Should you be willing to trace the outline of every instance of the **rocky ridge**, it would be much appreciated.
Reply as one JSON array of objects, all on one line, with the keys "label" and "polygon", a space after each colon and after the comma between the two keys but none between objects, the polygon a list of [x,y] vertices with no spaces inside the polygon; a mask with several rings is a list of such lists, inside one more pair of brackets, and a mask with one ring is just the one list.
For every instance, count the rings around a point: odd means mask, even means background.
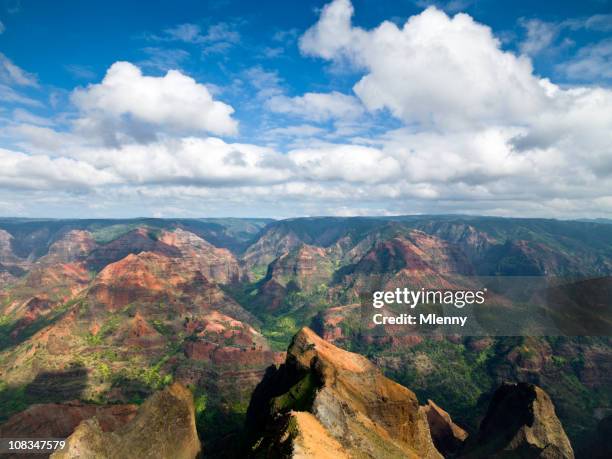
[{"label": "rocky ridge", "polygon": [[442,457],[433,444],[425,414],[420,410],[417,398],[411,391],[384,377],[376,367],[364,357],[344,351],[326,342],[308,328],[303,328],[294,338],[287,352],[287,360],[277,369],[270,369],[253,394],[247,417],[250,426],[266,425],[272,432],[264,432],[263,437],[256,449],[256,453],[272,458],[278,434],[274,436],[274,427],[289,411],[310,413],[300,427],[300,418],[293,414],[285,422],[289,429],[297,423],[298,430],[294,438],[304,437],[304,423],[315,425],[315,430],[327,432],[322,441],[329,442],[331,437],[342,446],[342,450],[350,457],[392,457],[437,458]]},{"label": "rocky ridge", "polygon": [[139,409],[135,417],[122,427],[110,432],[104,432],[98,419],[94,417],[81,423],[67,440],[65,448],[57,451],[50,456],[54,459],[99,458],[127,459],[136,457],[166,459],[194,459],[200,452],[201,446],[196,429],[194,404],[191,392],[179,384],[174,384],[151,396]]}]

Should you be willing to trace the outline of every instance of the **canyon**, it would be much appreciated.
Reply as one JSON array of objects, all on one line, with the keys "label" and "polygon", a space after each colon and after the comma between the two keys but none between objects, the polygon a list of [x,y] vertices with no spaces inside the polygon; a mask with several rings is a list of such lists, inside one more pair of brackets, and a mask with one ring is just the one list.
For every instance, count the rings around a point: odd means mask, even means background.
[{"label": "canyon", "polygon": [[[514,451],[524,447],[546,458],[546,442],[554,443],[562,457],[594,457],[592,440],[611,414],[612,382],[611,321],[612,224],[590,222],[453,216],[410,216],[387,218],[216,219],[52,220],[0,219],[0,434],[42,435],[42,419],[54,435],[67,436],[75,432],[83,438],[123,438],[147,401],[171,387],[185,395],[204,457],[240,457],[257,436],[260,447],[249,451],[266,456],[271,447],[302,454],[320,445],[342,457],[356,457],[359,447],[372,456],[431,457],[487,454],[499,446],[498,432],[511,429],[502,442]],[[467,336],[445,333],[441,327],[425,334],[396,325],[367,326],[362,316],[362,293],[400,289],[473,289],[480,279],[554,279],[541,308],[561,330],[557,335]],[[507,426],[499,419],[509,399],[542,417],[542,427],[518,413],[522,426]],[[522,314],[521,304],[500,289],[493,305],[505,314]],[[197,444],[189,438],[185,451],[195,454]]]}]

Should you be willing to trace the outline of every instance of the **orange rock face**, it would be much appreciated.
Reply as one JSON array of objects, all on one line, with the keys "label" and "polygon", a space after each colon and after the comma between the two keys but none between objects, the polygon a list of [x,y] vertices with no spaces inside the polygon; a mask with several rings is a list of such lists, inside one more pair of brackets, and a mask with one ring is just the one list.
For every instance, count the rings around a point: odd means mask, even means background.
[{"label": "orange rock face", "polygon": [[143,252],[136,255],[130,254],[120,260],[105,267],[94,280],[89,294],[97,302],[105,305],[111,310],[117,310],[128,304],[139,300],[144,303],[148,302],[163,301],[177,292],[181,286],[193,282],[197,273],[190,271],[185,271],[177,259],[151,252]]},{"label": "orange rock face", "polygon": [[[310,412],[323,427],[328,435],[341,444],[344,452],[350,456],[370,457],[374,458],[385,457],[438,458],[442,457],[433,445],[425,415],[419,409],[418,400],[413,392],[383,376],[365,357],[342,350],[323,340],[308,328],[303,328],[294,338],[287,354],[286,362],[275,372],[269,372],[255,391],[249,408],[248,417],[251,426],[273,425],[276,417],[291,410]],[[265,434],[260,449],[270,447]]]},{"label": "orange rock face", "polygon": [[420,408],[425,412],[434,444],[438,450],[446,457],[459,451],[468,436],[467,432],[453,422],[449,414],[429,399],[426,405]]}]

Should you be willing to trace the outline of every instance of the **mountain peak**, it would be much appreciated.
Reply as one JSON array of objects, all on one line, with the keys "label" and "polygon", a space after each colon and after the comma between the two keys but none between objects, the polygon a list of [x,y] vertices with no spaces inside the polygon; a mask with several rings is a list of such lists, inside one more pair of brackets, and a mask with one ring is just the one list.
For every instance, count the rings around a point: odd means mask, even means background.
[{"label": "mountain peak", "polygon": [[316,419],[330,437],[341,444],[345,452],[350,456],[357,454],[361,457],[404,457],[437,458],[442,457],[434,447],[425,415],[419,408],[418,400],[413,392],[387,378],[370,362],[364,357],[338,348],[319,337],[313,330],[304,327],[295,335],[288,350],[286,362],[277,369],[272,367],[254,392],[248,412],[250,426],[258,429],[265,425],[259,449],[278,448],[280,439],[291,437],[291,432],[279,433],[279,420],[285,419],[283,430],[294,424],[284,418],[291,412],[308,412]]},{"label": "mountain peak", "polygon": [[559,420],[556,415],[554,405],[546,392],[534,384],[526,383],[503,383],[495,392],[489,406],[487,413],[480,426],[478,434],[466,451],[465,458],[480,458],[489,457],[502,451],[510,454],[515,453],[522,457],[522,452],[530,451],[531,457],[545,457],[570,459],[574,458],[574,452],[567,436]]},{"label": "mountain peak", "polygon": [[366,357],[343,350],[324,340],[308,327],[303,327],[294,337],[288,351],[288,356],[295,358],[303,368],[310,368],[316,360],[317,364],[333,368],[337,371],[348,371],[356,373],[362,373],[368,371],[376,371],[374,366]]}]

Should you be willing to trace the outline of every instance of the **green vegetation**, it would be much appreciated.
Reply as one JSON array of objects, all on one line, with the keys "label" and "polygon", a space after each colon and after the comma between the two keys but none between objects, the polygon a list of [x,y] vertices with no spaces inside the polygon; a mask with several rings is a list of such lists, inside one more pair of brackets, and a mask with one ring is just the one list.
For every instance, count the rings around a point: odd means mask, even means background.
[{"label": "green vegetation", "polygon": [[188,387],[191,391],[193,395],[194,399],[194,403],[196,422],[196,427],[198,432],[202,432],[206,428],[205,421],[205,413],[207,409],[208,398],[202,387],[190,385]]},{"label": "green vegetation", "polygon": [[98,371],[103,379],[103,380],[108,381],[111,379],[111,371],[108,365],[104,363],[103,363],[99,365],[98,370]]},{"label": "green vegetation", "polygon": [[207,399],[206,394],[202,393],[194,399],[194,404],[196,415],[201,415],[204,411],[206,408],[206,403]]},{"label": "green vegetation", "polygon": [[170,373],[166,373],[162,372],[162,368],[176,351],[175,349],[171,352],[161,357],[157,363],[150,367],[140,368],[133,373],[133,378],[139,381],[151,390],[159,390],[171,384],[173,380],[173,375]]},{"label": "green vegetation", "polygon": [[156,390],[160,390],[169,385],[173,382],[173,375],[170,373],[162,373],[157,365],[151,367],[127,368],[123,368],[117,373],[109,375],[110,382],[112,387],[120,387],[126,391],[134,394],[130,400],[135,403],[142,403],[146,397]]},{"label": "green vegetation", "polygon": [[107,318],[103,325],[101,327],[96,334],[88,333],[85,337],[86,342],[90,345],[95,346],[101,345],[104,342],[105,338],[113,334],[118,328],[122,320],[122,316],[118,314],[110,314]]},{"label": "green vegetation", "polygon": [[101,334],[97,334],[95,335],[91,333],[88,333],[85,337],[87,343],[92,346],[97,346],[103,343],[103,338]]},{"label": "green vegetation", "polygon": [[246,416],[246,412],[248,405],[237,403],[233,403],[228,406],[224,406],[219,403],[207,403],[207,407],[199,418],[198,426],[198,432],[201,438],[208,446],[210,450],[218,448],[228,455],[225,457],[241,457],[238,452],[242,446],[243,437],[243,428]]},{"label": "green vegetation", "polygon": [[99,244],[106,244],[111,242],[115,240],[140,226],[143,226],[136,223],[130,223],[128,224],[119,224],[108,226],[94,226],[91,230],[93,239]]},{"label": "green vegetation", "polygon": [[22,386],[14,387],[10,386],[4,381],[0,380],[0,423],[5,421],[14,413],[22,411],[28,407],[32,402],[25,392],[26,386]]},{"label": "green vegetation", "polygon": [[13,320],[10,316],[6,315],[2,315],[0,318],[0,350],[1,350],[7,347],[11,344],[10,333],[13,327]]},{"label": "green vegetation", "polygon": [[310,408],[313,402],[317,387],[311,372],[308,372],[306,376],[293,386],[284,394],[271,400],[273,412],[287,412],[291,410],[302,411],[308,411]]},{"label": "green vegetation", "polygon": [[164,321],[158,319],[154,319],[150,322],[157,332],[166,337],[171,337],[174,335],[174,331],[171,325],[170,325]]},{"label": "green vegetation", "polygon": [[267,312],[268,305],[259,295],[261,281],[239,286],[224,286],[224,290],[236,300],[243,307],[254,314],[260,321],[260,331],[267,339],[272,349],[279,351],[285,351],[294,334],[303,326],[310,326],[314,317],[320,312],[330,307],[327,297],[328,286],[322,283],[306,291],[301,290],[289,283],[287,290],[289,292],[283,299],[282,305],[275,312]]},{"label": "green vegetation", "polygon": [[421,343],[409,348],[402,348],[401,355],[397,355],[390,349],[367,349],[376,356],[384,365],[385,359],[401,358],[402,364],[399,368],[388,368],[385,373],[391,378],[414,391],[422,402],[431,399],[448,411],[457,422],[468,427],[475,427],[476,414],[479,410],[478,402],[481,395],[489,391],[496,384],[486,369],[493,354],[492,350],[471,353],[463,344],[454,344],[445,340],[439,341],[426,339]]},{"label": "green vegetation", "polygon": [[285,350],[292,337],[300,328],[297,324],[295,319],[289,315],[279,317],[269,316],[265,316],[263,322],[262,331],[263,335],[267,338],[272,348],[279,351]]},{"label": "green vegetation", "polygon": [[553,355],[552,358],[553,363],[558,366],[560,367],[564,367],[566,365],[567,361],[564,357]]},{"label": "green vegetation", "polygon": [[267,272],[267,265],[257,265],[259,266],[255,266],[251,269],[251,273],[252,277],[255,282],[259,281],[264,278]]},{"label": "green vegetation", "polygon": [[7,315],[3,315],[1,316],[0,317],[0,327],[4,327],[9,325],[11,322],[11,320],[9,316]]}]

